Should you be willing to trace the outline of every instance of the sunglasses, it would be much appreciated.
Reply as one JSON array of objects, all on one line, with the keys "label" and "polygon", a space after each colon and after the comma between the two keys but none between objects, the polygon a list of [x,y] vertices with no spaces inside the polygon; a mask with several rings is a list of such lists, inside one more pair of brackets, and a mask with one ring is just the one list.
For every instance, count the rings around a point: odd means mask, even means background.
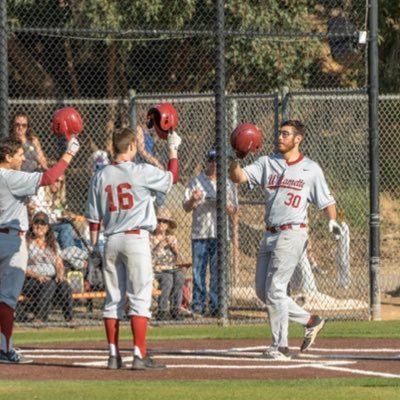
[{"label": "sunglasses", "polygon": [[158,219],[158,222],[161,223],[169,223],[170,221],[166,219]]},{"label": "sunglasses", "polygon": [[16,127],[20,127],[27,128],[28,126],[28,124],[24,123],[14,123],[15,128]]},{"label": "sunglasses", "polygon": [[46,221],[43,219],[37,219],[33,221],[33,224],[38,225],[48,225],[47,221]]}]

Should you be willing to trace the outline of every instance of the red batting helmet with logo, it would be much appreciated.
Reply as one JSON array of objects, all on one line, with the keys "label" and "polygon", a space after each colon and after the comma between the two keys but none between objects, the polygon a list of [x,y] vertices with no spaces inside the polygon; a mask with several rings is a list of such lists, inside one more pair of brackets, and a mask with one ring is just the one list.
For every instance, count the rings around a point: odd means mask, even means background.
[{"label": "red batting helmet with logo", "polygon": [[83,122],[80,114],[75,108],[71,107],[65,107],[56,111],[53,115],[51,128],[53,132],[58,136],[64,136],[69,141],[73,135],[78,135],[82,132],[83,128]]},{"label": "red batting helmet with logo", "polygon": [[154,127],[157,134],[161,139],[167,139],[169,131],[177,128],[178,124],[178,116],[177,112],[175,108],[172,104],[168,103],[160,103],[150,108],[147,114],[146,126],[150,129]]},{"label": "red batting helmet with logo", "polygon": [[262,148],[263,140],[263,136],[261,130],[256,125],[248,123],[243,123],[236,127],[236,129],[231,133],[230,140],[232,148],[236,151],[236,153],[239,158],[243,158],[250,152],[255,152]]}]

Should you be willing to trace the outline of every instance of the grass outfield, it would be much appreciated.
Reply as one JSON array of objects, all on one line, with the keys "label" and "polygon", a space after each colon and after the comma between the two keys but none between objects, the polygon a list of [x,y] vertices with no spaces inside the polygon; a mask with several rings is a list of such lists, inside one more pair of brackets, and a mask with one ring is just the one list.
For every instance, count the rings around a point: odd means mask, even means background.
[{"label": "grass outfield", "polygon": [[108,400],[112,399],[171,400],[189,399],[194,400],[263,400],[267,399],[276,400],[308,400],[312,399],[335,400],[365,400],[400,399],[400,380],[388,379],[329,379],[286,381],[235,380],[209,381],[141,381],[136,379],[131,381],[44,381],[26,381],[0,382],[0,399],[5,400],[51,399],[64,400]]},{"label": "grass outfield", "polygon": [[[266,338],[267,343],[270,336],[270,330],[266,323],[258,325],[241,325],[225,327],[213,326],[206,326],[150,327],[148,337],[150,339],[231,339],[255,339]],[[400,339],[400,321],[350,321],[332,322],[328,321],[319,337],[332,338],[375,338]],[[15,329],[13,340],[16,346],[20,345],[45,342],[63,342],[105,340],[105,335],[103,327],[91,328],[75,328]],[[289,334],[290,338],[303,338],[303,328],[297,324],[291,324]],[[127,325],[121,327],[120,336],[121,340],[127,340],[131,338],[130,330]]]},{"label": "grass outfield", "polygon": [[[400,399],[400,379],[354,378],[339,379],[285,380],[254,380],[210,381],[206,380],[176,381],[154,380],[150,381],[140,380],[136,376],[130,381],[58,381],[54,379],[50,381],[28,381],[24,380],[0,381],[0,400],[39,399],[51,399],[98,400],[115,398],[120,399],[163,400],[175,399],[206,400],[219,400],[226,399],[249,400],[266,399],[279,400],[283,399],[308,400],[312,399],[335,400],[347,399],[351,400]],[[265,338],[268,344],[270,331],[266,324],[223,327],[212,326],[188,327],[150,327],[149,332],[149,339],[199,339],[203,338],[218,339],[250,339]],[[400,321],[352,322],[329,322],[321,333],[320,337],[331,338],[383,338],[400,339]],[[105,338],[103,328],[93,328],[61,329],[20,329],[15,331],[14,342],[16,346],[38,343],[46,343],[84,341],[99,341],[105,345]],[[303,334],[302,328],[293,324],[290,328],[290,338],[301,338]],[[126,325],[121,330],[121,339],[130,339],[130,331]],[[0,368],[7,368],[7,365],[0,365]]]}]

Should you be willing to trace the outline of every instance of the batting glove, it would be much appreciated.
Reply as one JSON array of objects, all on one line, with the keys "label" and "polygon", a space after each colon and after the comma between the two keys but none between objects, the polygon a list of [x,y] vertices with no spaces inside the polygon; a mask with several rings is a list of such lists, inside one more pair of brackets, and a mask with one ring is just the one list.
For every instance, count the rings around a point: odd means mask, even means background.
[{"label": "batting glove", "polygon": [[80,146],[79,142],[76,137],[73,137],[68,141],[67,146],[66,153],[74,157],[79,150]]},{"label": "batting glove", "polygon": [[178,150],[178,149],[181,144],[182,140],[180,136],[174,131],[172,131],[172,132],[168,134],[167,143],[168,148],[172,150]]},{"label": "batting glove", "polygon": [[339,237],[340,239],[341,232],[341,228],[339,224],[338,224],[336,220],[332,219],[330,219],[328,225],[329,232],[333,233],[338,241]]}]

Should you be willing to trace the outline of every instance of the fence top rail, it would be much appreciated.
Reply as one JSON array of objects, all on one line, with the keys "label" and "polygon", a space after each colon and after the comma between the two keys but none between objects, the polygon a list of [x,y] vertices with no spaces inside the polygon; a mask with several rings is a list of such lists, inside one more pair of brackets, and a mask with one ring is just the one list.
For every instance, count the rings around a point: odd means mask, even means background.
[{"label": "fence top rail", "polygon": [[[61,106],[69,104],[97,104],[115,105],[122,104],[126,105],[130,102],[128,98],[100,99],[91,98],[91,99],[72,98],[56,99],[16,99],[10,98],[8,103],[19,105],[29,104],[30,105],[57,105]],[[145,103],[163,100],[164,101],[173,101],[179,103],[189,102],[199,98],[209,101],[215,101],[215,95],[208,93],[193,93],[161,94],[131,94],[131,100],[137,101]],[[307,92],[303,91],[299,92],[288,92],[287,96],[294,98],[309,99],[315,99],[334,100],[340,98],[363,100],[367,99],[367,92],[360,90],[356,91],[321,91]],[[275,99],[278,93],[260,93],[238,94],[233,93],[225,96],[226,100],[245,99]],[[380,95],[378,100],[400,100],[400,94],[394,94],[392,95]]]},{"label": "fence top rail", "polygon": [[[89,38],[97,37],[97,39],[102,40],[109,35],[113,35],[130,39],[132,35],[143,36],[165,37],[167,39],[171,39],[167,36],[175,35],[173,37],[201,36],[215,36],[215,30],[207,28],[205,29],[160,29],[129,29],[107,28],[87,28],[43,27],[14,26],[10,25],[9,31],[15,33],[27,32],[61,36],[66,35],[87,35],[79,38],[84,40]],[[308,38],[313,38],[317,37],[321,39],[332,38],[359,38],[359,31],[349,32],[326,32],[304,31],[293,30],[291,31],[274,31],[252,30],[237,30],[225,29],[225,36],[255,37]]]}]

